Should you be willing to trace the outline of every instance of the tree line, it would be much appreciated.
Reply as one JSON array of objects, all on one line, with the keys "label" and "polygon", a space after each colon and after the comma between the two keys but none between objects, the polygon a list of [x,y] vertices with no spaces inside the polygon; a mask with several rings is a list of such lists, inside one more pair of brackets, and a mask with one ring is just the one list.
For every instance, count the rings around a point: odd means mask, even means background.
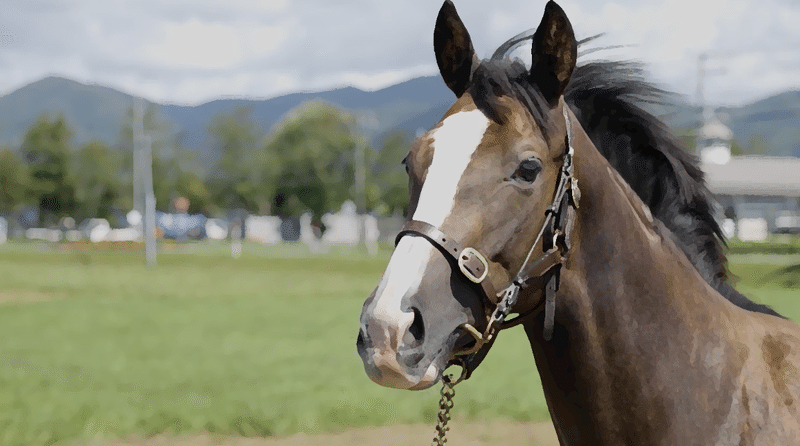
[{"label": "tree line", "polygon": [[[148,107],[144,115],[144,126],[152,141],[153,157],[153,185],[157,210],[170,212],[174,197],[183,196],[190,200],[189,212],[222,217],[231,211],[242,209],[254,214],[288,216],[310,211],[316,216],[338,209],[345,200],[355,199],[356,150],[363,150],[366,168],[365,211],[381,214],[404,212],[407,205],[407,181],[400,162],[410,148],[410,141],[400,133],[388,134],[376,148],[358,128],[353,114],[322,103],[310,102],[289,113],[269,133],[254,119],[250,108],[239,108],[229,113],[216,116],[206,127],[212,140],[205,142],[210,150],[192,151],[183,147],[181,134],[160,118],[155,107]],[[87,218],[106,218],[114,222],[116,216],[123,215],[133,207],[133,132],[130,124],[124,125],[116,144],[94,141],[76,147],[72,142],[72,133],[66,118],[43,115],[28,129],[20,147],[0,147],[0,215],[10,216],[24,209],[38,209],[38,224],[49,226],[68,216],[79,222]]]}]

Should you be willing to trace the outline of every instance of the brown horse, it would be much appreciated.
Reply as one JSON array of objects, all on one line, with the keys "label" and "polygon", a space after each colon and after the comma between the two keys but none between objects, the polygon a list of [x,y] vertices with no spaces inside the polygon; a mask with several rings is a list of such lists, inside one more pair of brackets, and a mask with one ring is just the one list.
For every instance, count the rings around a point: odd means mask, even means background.
[{"label": "brown horse", "polygon": [[800,375],[800,327],[788,320],[739,308],[716,291],[694,266],[670,230],[660,223],[594,145],[563,98],[576,64],[577,44],[566,14],[551,0],[532,40],[532,67],[522,73],[518,64],[495,60],[481,61],[475,56],[470,37],[449,0],[439,13],[433,39],[442,79],[459,98],[435,128],[417,140],[406,160],[411,196],[408,222],[378,286],[364,304],[357,346],[368,376],[380,385],[406,389],[425,389],[439,380],[448,364],[459,363],[473,369],[491,345],[508,312],[519,313],[533,351],[552,418],[561,444],[663,444],[667,445],[752,444],[800,444]]}]

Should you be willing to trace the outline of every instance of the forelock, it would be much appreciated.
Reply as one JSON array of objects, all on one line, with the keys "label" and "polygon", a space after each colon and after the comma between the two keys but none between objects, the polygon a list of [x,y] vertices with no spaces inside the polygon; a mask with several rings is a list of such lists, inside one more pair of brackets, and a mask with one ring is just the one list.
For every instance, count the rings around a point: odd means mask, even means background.
[{"label": "forelock", "polygon": [[546,136],[552,125],[548,112],[550,107],[544,99],[537,87],[530,82],[528,70],[519,59],[483,60],[473,73],[471,83],[468,90],[477,107],[492,120],[500,124],[504,124],[507,118],[504,114],[504,108],[499,106],[499,97],[504,96],[511,97],[520,103],[531,115],[538,126]]}]

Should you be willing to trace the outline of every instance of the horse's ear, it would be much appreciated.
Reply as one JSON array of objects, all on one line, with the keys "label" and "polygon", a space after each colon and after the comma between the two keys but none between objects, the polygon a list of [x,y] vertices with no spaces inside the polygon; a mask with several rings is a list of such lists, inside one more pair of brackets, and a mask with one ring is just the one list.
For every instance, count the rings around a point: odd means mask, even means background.
[{"label": "horse's ear", "polygon": [[444,81],[449,88],[459,97],[465,92],[470,81],[472,73],[478,62],[468,31],[461,20],[451,0],[445,0],[439,12],[436,22],[434,33],[434,47],[437,63]]},{"label": "horse's ear", "polygon": [[562,8],[552,0],[547,3],[542,20],[533,37],[532,52],[531,81],[538,86],[545,99],[550,105],[554,105],[563,94],[568,84],[576,64],[577,54],[577,45],[572,26]]}]

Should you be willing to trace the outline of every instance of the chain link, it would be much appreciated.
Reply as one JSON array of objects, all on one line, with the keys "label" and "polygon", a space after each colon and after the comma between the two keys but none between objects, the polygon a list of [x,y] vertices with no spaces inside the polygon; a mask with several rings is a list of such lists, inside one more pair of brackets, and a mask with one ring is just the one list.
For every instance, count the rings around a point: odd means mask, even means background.
[{"label": "chain link", "polygon": [[432,441],[432,446],[443,446],[447,443],[446,434],[450,428],[447,425],[450,420],[450,411],[454,405],[453,400],[455,393],[453,379],[453,375],[446,375],[442,377],[443,386],[440,392],[441,396],[439,403],[439,410],[437,416],[437,423],[435,429],[436,432]]}]

